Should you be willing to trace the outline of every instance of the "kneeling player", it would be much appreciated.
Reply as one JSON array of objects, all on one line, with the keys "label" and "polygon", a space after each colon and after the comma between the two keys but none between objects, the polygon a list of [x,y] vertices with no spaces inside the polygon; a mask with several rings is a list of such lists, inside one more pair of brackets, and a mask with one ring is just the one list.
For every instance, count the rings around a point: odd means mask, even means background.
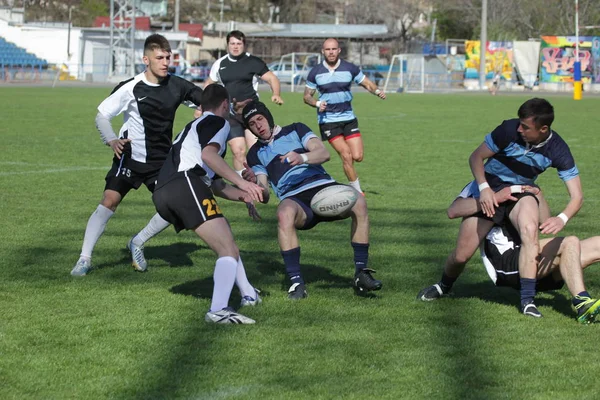
[{"label": "kneeling player", "polygon": [[[324,218],[314,214],[310,206],[311,199],[319,190],[336,183],[321,165],[331,157],[322,142],[307,126],[301,123],[295,123],[282,127],[275,125],[272,115],[263,103],[255,102],[245,106],[243,112],[244,123],[259,140],[248,152],[246,170],[242,173],[246,180],[257,183],[262,187],[263,203],[269,202],[269,179],[276,195],[281,201],[277,209],[278,223],[278,238],[287,273],[292,283],[287,295],[291,299],[299,299],[308,297],[300,267],[300,248],[296,230],[308,230],[320,222],[349,217]],[[349,213],[352,221],[351,244],[354,250],[354,261],[355,265],[354,286],[359,293],[381,289],[382,283],[372,277],[373,270],[367,268],[369,243],[369,223],[366,202],[363,196],[358,196],[358,200]]]},{"label": "kneeling player", "polygon": [[[225,118],[229,113],[228,91],[220,85],[210,85],[205,90],[201,105],[204,112],[203,116],[189,123],[177,137],[160,172],[153,197],[156,208],[161,217],[173,224],[178,232],[183,229],[194,230],[198,235],[218,256],[214,273],[214,287],[211,306],[205,317],[206,322],[244,324],[251,324],[255,321],[233,311],[228,305],[229,299],[234,282],[242,293],[242,306],[258,304],[260,300],[256,289],[248,282],[242,261],[230,227],[213,196],[213,192],[226,199],[245,201],[253,211],[252,200],[262,201],[262,187],[246,181],[227,165],[222,156],[226,148],[226,141],[229,131],[229,124]],[[221,178],[211,182],[215,175],[221,176],[235,184],[238,188],[225,184]]]},{"label": "kneeling player", "polygon": [[[577,313],[577,320],[584,324],[594,322],[596,316],[600,311],[600,300],[592,299],[584,285],[582,270],[591,264],[600,260],[600,237],[595,237],[581,241],[574,236],[543,239],[539,241],[540,252],[537,258],[537,274],[536,291],[556,290],[562,288],[565,283],[572,296],[572,304]],[[481,256],[489,276],[496,286],[508,286],[520,291],[519,256],[521,249],[520,239],[514,227],[508,223],[504,227],[496,226],[489,232],[481,246]]]}]

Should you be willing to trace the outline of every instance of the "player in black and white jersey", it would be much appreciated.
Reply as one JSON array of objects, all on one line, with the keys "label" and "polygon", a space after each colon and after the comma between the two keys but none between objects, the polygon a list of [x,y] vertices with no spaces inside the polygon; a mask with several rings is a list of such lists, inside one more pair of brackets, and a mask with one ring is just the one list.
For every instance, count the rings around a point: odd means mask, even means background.
[{"label": "player in black and white jersey", "polygon": [[[276,75],[270,70],[262,59],[245,52],[246,37],[242,31],[234,30],[227,35],[227,45],[228,53],[216,61],[211,68],[210,74],[205,86],[214,83],[220,83],[226,87],[232,100],[242,101],[250,99],[257,101],[258,77],[269,85],[272,91],[271,101],[282,106],[283,101],[280,95],[280,82]],[[233,154],[233,167],[239,174],[243,170],[246,159],[246,150],[256,142],[255,136],[249,131],[245,129],[239,121],[231,120],[231,130],[228,142]]]},{"label": "player in black and white jersey", "polygon": [[[146,66],[145,72],[119,84],[108,97],[99,105],[96,124],[104,143],[111,147],[114,152],[113,164],[106,177],[106,184],[102,200],[88,221],[80,258],[71,272],[73,276],[84,276],[92,269],[91,256],[96,243],[103,233],[107,223],[122,200],[131,189],[138,189],[142,183],[152,192],[159,171],[171,147],[173,123],[176,111],[180,104],[185,102],[194,107],[200,103],[202,96],[202,89],[184,79],[167,74],[172,52],[169,43],[162,35],[152,34],[145,40],[143,61]],[[137,271],[146,271],[146,261],[143,254],[143,246],[146,241],[166,228],[170,224],[156,214],[144,229],[132,238],[128,245],[132,255],[132,264]],[[124,123],[117,137],[111,126],[111,119],[124,113]]]},{"label": "player in black and white jersey", "polygon": [[[218,255],[214,272],[214,286],[211,306],[205,317],[207,322],[252,324],[256,321],[237,313],[227,305],[234,283],[239,287],[242,297],[242,306],[256,304],[261,301],[256,290],[248,281],[241,258],[230,227],[212,193],[230,200],[247,202],[251,215],[256,212],[252,201],[263,201],[262,188],[256,184],[245,181],[235,171],[231,169],[222,157],[226,149],[226,139],[229,133],[229,124],[226,120],[230,110],[227,90],[222,86],[214,84],[206,87],[202,103],[203,115],[187,125],[174,141],[173,146],[160,172],[153,195],[153,200],[159,214],[173,225],[178,232],[183,229],[192,230]],[[226,184],[221,176],[237,186]]]}]

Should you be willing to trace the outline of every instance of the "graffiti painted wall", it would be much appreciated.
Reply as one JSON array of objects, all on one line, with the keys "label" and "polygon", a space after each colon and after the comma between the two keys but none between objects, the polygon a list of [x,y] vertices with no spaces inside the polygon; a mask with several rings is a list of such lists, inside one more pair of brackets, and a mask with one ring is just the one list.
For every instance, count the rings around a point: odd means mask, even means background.
[{"label": "graffiti painted wall", "polygon": [[594,37],[592,40],[592,46],[591,50],[592,54],[592,64],[593,62],[592,71],[592,82],[600,84],[600,37]]},{"label": "graffiti painted wall", "polygon": [[[501,73],[505,79],[511,79],[512,75],[513,49],[513,42],[497,42],[491,41],[487,43],[485,55],[485,64],[486,78],[491,79],[495,73]],[[465,74],[467,79],[474,79],[478,78],[481,51],[480,41],[465,41],[465,51],[466,55],[465,66],[466,70]]]},{"label": "graffiti painted wall", "polygon": [[[540,82],[573,82],[573,68],[575,60],[575,36],[542,36],[540,58]],[[590,84],[592,76],[592,37],[583,37],[579,36],[579,58],[581,63],[582,81]]]}]

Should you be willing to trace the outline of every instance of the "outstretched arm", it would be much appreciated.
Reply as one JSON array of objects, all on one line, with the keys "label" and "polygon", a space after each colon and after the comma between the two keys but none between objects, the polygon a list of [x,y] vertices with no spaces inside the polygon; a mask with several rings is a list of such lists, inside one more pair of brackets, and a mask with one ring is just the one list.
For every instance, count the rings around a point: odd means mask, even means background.
[{"label": "outstretched arm", "polygon": [[376,84],[366,77],[365,77],[360,84],[360,86],[364,87],[366,89],[371,93],[377,96],[382,99],[386,99],[386,97],[385,92],[384,92],[378,88]]},{"label": "outstretched arm", "polygon": [[269,71],[261,76],[261,79],[267,83],[270,87],[272,91],[271,101],[281,106],[284,102],[280,95],[280,82],[276,75],[271,71]]},{"label": "outstretched arm", "polygon": [[308,141],[306,147],[308,152],[300,154],[293,151],[287,153],[279,157],[282,163],[286,162],[293,166],[303,164],[314,164],[319,165],[329,161],[330,155],[320,139],[314,137]]},{"label": "outstretched arm", "polygon": [[570,200],[565,209],[558,216],[549,218],[540,226],[542,234],[555,234],[561,231],[564,227],[569,219],[576,215],[576,214],[580,209],[583,203],[583,195],[580,177],[578,176],[565,182],[570,198]]}]

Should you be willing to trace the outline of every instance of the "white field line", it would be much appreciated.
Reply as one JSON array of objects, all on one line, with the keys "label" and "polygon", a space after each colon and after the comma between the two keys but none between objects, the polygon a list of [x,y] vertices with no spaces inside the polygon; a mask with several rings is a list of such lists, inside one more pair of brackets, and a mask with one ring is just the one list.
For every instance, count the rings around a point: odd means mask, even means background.
[{"label": "white field line", "polygon": [[54,173],[71,172],[92,171],[103,170],[107,171],[107,167],[67,167],[65,168],[51,168],[39,170],[29,171],[18,171],[4,172],[0,172],[0,176],[28,175],[29,174],[47,174]]}]

